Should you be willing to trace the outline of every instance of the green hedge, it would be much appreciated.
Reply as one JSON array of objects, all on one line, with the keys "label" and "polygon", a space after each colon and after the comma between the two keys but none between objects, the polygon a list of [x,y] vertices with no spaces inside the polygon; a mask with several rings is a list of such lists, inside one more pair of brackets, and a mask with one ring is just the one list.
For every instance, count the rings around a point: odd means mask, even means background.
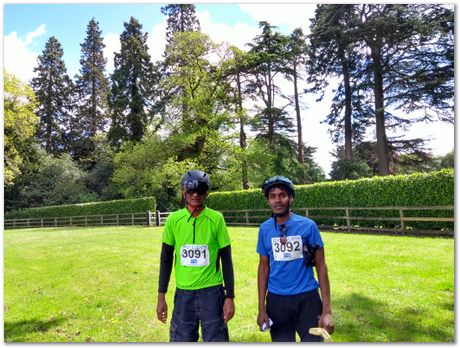
[{"label": "green hedge", "polygon": [[155,197],[143,197],[145,198],[133,199],[128,199],[78,204],[42,207],[25,209],[11,212],[5,214],[5,219],[39,218],[58,217],[93,215],[101,215],[131,213],[137,213],[156,210],[156,202]]},{"label": "green hedge", "polygon": [[[321,207],[380,207],[389,206],[393,207],[434,206],[454,205],[454,172],[451,168],[434,172],[367,178],[356,180],[335,181],[296,186],[296,196],[293,206],[295,212],[296,208],[308,207],[314,208]],[[218,210],[247,209],[256,209],[267,208],[267,202],[260,189],[253,189],[230,192],[211,193],[207,201],[208,206]],[[453,223],[436,223],[432,222],[416,223],[411,223],[406,224],[414,228],[432,229],[448,228],[453,230]],[[449,217],[453,216],[453,211],[432,211],[407,212],[405,216],[424,216]],[[311,216],[317,223],[328,225],[339,222],[319,218],[315,220],[314,215],[344,215],[343,211],[339,212],[327,211],[314,211]],[[352,216],[375,216],[382,215],[382,211],[355,211]],[[353,223],[362,226],[375,226],[375,222],[361,220]],[[394,222],[380,222],[376,224],[388,227],[397,227]],[[398,211],[384,211],[385,216],[399,216]],[[346,223],[342,220],[342,224]]]}]

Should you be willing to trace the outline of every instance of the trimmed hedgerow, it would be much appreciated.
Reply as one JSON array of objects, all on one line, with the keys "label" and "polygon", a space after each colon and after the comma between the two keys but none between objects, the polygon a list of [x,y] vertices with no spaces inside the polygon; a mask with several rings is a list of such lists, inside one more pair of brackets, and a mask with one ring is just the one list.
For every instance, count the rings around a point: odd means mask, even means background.
[{"label": "trimmed hedgerow", "polygon": [[81,216],[86,215],[107,215],[112,214],[135,213],[150,211],[155,211],[156,207],[156,201],[155,197],[143,197],[145,198],[116,200],[100,202],[86,203],[68,205],[52,206],[25,209],[11,212],[5,214],[5,219],[41,218],[56,217]]},{"label": "trimmed hedgerow", "polygon": [[[293,206],[294,211],[298,208],[339,207],[405,207],[428,206],[441,206],[454,205],[454,172],[451,168],[434,172],[367,178],[356,180],[335,181],[296,186],[296,196]],[[267,202],[260,189],[251,189],[253,190],[211,193],[207,201],[207,205],[212,208],[218,210],[247,209],[256,209],[267,208]],[[310,216],[319,224],[331,225],[335,223],[344,224],[344,220],[334,221],[327,219],[315,218],[315,215],[344,215],[343,211],[332,211],[328,210],[320,211],[314,210]],[[452,211],[429,210],[431,211],[404,212],[406,216],[419,216],[450,217],[454,215]],[[353,211],[353,216],[390,216],[399,217],[399,212],[394,210],[384,211],[367,211]],[[423,222],[411,223],[407,226],[418,228],[453,228],[453,223]],[[399,222],[376,222],[360,220],[352,223],[362,226],[372,226],[376,225],[396,228]]]}]

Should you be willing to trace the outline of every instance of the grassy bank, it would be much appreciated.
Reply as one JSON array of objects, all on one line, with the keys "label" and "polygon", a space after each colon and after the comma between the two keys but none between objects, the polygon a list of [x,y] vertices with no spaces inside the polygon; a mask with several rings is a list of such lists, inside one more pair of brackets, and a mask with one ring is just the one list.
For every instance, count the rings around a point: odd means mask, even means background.
[{"label": "grassy bank", "polygon": [[[6,342],[157,342],[168,341],[169,326],[157,321],[155,312],[161,238],[161,228],[143,227],[98,227],[89,228],[6,230],[4,234],[4,332]],[[322,232],[331,283],[333,313],[336,325],[334,342],[454,342],[454,239],[364,235]],[[255,321],[257,313],[257,288],[256,277],[258,257],[255,251],[257,235],[257,228],[230,228],[234,260],[236,291],[236,315],[229,324],[230,340],[240,342],[269,342],[269,335],[258,331]],[[174,274],[168,294],[169,318],[171,318],[174,283]]]}]

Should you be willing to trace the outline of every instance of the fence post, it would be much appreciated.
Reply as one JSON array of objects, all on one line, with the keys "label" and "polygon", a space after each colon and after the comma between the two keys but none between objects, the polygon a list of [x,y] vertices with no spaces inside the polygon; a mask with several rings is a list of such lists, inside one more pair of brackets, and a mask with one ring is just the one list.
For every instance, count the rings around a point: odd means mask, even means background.
[{"label": "fence post", "polygon": [[351,226],[350,215],[349,208],[347,208],[349,207],[345,208],[346,214],[346,219],[347,227],[350,227]]},{"label": "fence post", "polygon": [[57,218],[53,219],[55,220],[55,227],[57,227]]},{"label": "fence post", "polygon": [[309,210],[307,209],[305,209],[305,216],[308,217],[309,217]]},{"label": "fence post", "polygon": [[103,215],[101,215],[101,220],[100,224],[103,225]]},{"label": "fence post", "polygon": [[28,219],[27,222],[27,227],[30,227],[30,219]]},{"label": "fence post", "polygon": [[87,226],[87,216],[85,214],[85,226]]},{"label": "fence post", "polygon": [[69,220],[69,225],[72,226],[72,217],[70,217]]},{"label": "fence post", "polygon": [[131,214],[131,220],[133,226],[134,224],[134,214]]},{"label": "fence post", "polygon": [[249,225],[249,218],[248,211],[245,211],[245,217],[246,225]]},{"label": "fence post", "polygon": [[404,215],[403,210],[402,208],[399,209],[400,221],[401,225],[401,229],[404,230],[406,229],[406,225],[404,220],[402,219],[404,219]]},{"label": "fence post", "polygon": [[119,214],[116,214],[116,224],[118,227],[119,223]]},{"label": "fence post", "polygon": [[161,218],[160,211],[158,210],[156,210],[156,226],[160,226],[161,224]]},{"label": "fence post", "polygon": [[147,211],[146,216],[146,222],[147,226],[151,226],[151,212],[149,211]]},{"label": "fence post", "polygon": [[13,228],[16,228],[16,219],[13,219]]}]

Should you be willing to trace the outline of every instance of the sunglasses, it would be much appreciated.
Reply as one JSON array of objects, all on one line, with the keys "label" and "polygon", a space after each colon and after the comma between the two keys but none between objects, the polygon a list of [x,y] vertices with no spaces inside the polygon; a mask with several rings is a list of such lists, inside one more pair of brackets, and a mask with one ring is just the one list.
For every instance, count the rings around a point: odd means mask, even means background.
[{"label": "sunglasses", "polygon": [[199,182],[201,183],[199,183],[195,185],[189,185],[184,187],[185,191],[185,193],[189,195],[194,195],[192,194],[196,193],[201,196],[205,195],[208,191],[208,187],[206,184]]}]

